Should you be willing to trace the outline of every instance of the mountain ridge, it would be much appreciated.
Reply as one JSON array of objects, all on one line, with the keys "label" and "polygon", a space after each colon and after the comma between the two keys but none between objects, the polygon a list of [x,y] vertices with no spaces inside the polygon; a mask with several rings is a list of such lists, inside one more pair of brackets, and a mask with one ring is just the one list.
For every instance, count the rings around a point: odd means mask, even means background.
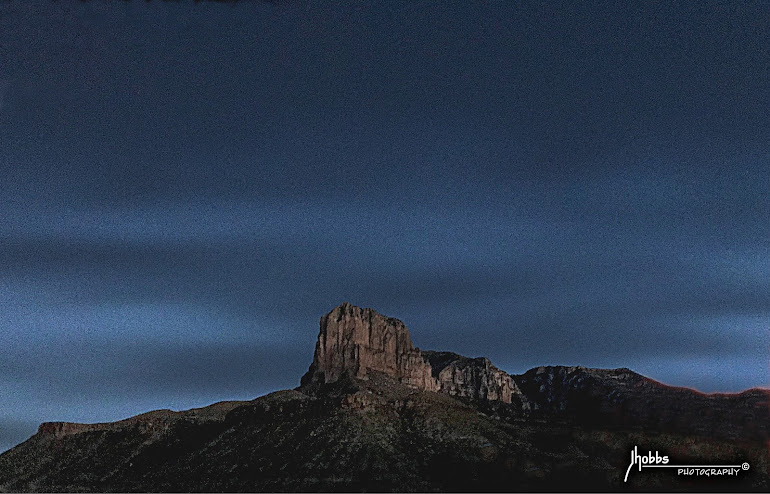
[{"label": "mountain ridge", "polygon": [[[31,438],[0,455],[0,491],[281,491],[366,490],[387,491],[616,490],[623,488],[665,490],[694,484],[696,490],[727,489],[766,491],[770,484],[770,391],[758,389],[729,394],[704,394],[688,388],[670,387],[626,368],[598,369],[579,366],[539,366],[517,375],[501,371],[487,357],[467,357],[451,352],[422,351],[414,346],[404,322],[344,303],[321,318],[313,361],[297,388],[273,392],[250,401],[226,401],[184,411],[156,410],[113,422],[90,424],[45,421]],[[697,479],[679,479],[659,471],[632,476],[627,487],[622,482],[631,446],[666,451],[679,461],[704,462],[746,461],[753,466],[737,480],[709,484]]]}]

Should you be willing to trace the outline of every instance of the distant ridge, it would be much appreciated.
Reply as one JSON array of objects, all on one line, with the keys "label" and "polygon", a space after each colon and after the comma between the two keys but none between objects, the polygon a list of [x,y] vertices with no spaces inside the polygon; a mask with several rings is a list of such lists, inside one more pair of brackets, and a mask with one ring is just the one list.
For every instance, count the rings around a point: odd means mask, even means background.
[{"label": "distant ridge", "polygon": [[[181,412],[157,410],[112,423],[86,424],[47,422],[30,439],[0,455],[0,491],[113,491],[136,492],[181,491],[524,491],[710,490],[767,492],[770,488],[770,390],[753,389],[736,394],[703,394],[690,389],[667,386],[627,369],[594,369],[577,366],[542,366],[518,375],[508,375],[485,357],[469,358],[450,352],[422,351],[414,346],[404,322],[344,302],[322,317],[312,363],[297,389],[276,392],[250,401],[230,401]],[[744,462],[751,467],[734,478],[684,478],[663,470],[638,472],[623,483],[632,447],[664,452],[686,464]]]}]

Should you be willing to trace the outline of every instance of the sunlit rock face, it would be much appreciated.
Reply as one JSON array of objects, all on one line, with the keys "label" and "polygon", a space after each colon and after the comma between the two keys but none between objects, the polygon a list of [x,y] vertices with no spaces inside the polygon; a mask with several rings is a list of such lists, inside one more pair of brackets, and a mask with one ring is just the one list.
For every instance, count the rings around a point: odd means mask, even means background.
[{"label": "sunlit rock face", "polygon": [[[330,491],[423,492],[584,491],[588,492],[712,490],[716,487],[739,492],[769,492],[770,390],[755,389],[736,394],[703,394],[689,389],[669,387],[629,370],[552,366],[534,368],[521,375],[507,375],[484,357],[470,358],[449,352],[421,351],[413,346],[404,323],[345,303],[322,317],[313,363],[298,389],[280,391],[249,401],[228,401],[186,411],[158,410],[111,423],[87,424],[48,422],[33,437],[0,455],[0,492],[323,492]],[[637,472],[624,482],[630,446],[666,452],[683,464],[721,464],[725,461],[745,462],[751,469],[718,485],[713,478],[694,479],[700,483],[682,484],[682,476]]]},{"label": "sunlit rock face", "polygon": [[500,401],[511,404],[513,396],[523,396],[510,375],[494,366],[489,359],[484,357],[474,358],[468,358],[449,352],[424,352],[424,356],[431,365],[433,373],[439,384],[439,391],[455,396],[494,401]]},{"label": "sunlit rock face", "polygon": [[302,385],[335,383],[345,376],[357,379],[367,379],[372,371],[380,372],[403,383],[417,388],[466,398],[511,403],[514,395],[526,401],[511,376],[497,368],[486,358],[468,358],[449,352],[422,352],[413,346],[408,329],[400,320],[384,316],[371,309],[357,307],[347,303],[343,303],[321,318],[320,329],[313,362],[308,372],[302,379]]},{"label": "sunlit rock face", "polygon": [[405,384],[422,389],[434,391],[438,390],[438,385],[431,373],[431,367],[423,358],[420,351],[413,346],[408,330],[400,320],[384,316],[371,309],[357,307],[347,303],[343,303],[321,318],[319,335],[315,350],[314,359],[308,372],[302,379],[302,385],[314,383],[333,383],[346,375],[353,378],[366,379],[371,370],[381,372]]}]

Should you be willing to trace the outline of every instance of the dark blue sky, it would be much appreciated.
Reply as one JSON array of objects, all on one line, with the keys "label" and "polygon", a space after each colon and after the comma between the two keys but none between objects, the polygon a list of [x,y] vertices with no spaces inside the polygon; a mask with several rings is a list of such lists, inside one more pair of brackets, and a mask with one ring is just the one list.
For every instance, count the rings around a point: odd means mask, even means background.
[{"label": "dark blue sky", "polygon": [[226,399],[249,399],[273,390],[295,386],[311,361],[319,316],[345,300],[404,320],[419,347],[488,357],[513,374],[544,364],[627,367],[664,382],[709,391],[734,391],[770,384],[770,6],[751,2],[428,2],[424,1],[330,2],[302,1],[233,4],[141,2],[0,2],[0,451],[22,441],[44,420],[110,421],[156,408],[184,409]]}]

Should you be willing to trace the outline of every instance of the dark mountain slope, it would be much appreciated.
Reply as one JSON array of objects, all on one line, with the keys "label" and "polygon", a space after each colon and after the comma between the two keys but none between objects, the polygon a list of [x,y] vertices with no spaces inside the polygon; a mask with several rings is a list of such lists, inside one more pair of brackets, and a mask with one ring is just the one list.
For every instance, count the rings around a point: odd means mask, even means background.
[{"label": "dark mountain slope", "polygon": [[748,390],[738,394],[705,394],[686,388],[668,386],[624,368],[618,369],[593,369],[582,367],[549,366],[532,369],[522,375],[512,377],[529,401],[532,416],[558,417],[590,425],[614,426],[692,434],[734,441],[770,438],[770,391],[758,389]]},{"label": "dark mountain slope", "polygon": [[[543,367],[510,377],[482,358],[471,359],[446,352],[421,352],[409,343],[402,322],[343,305],[322,318],[322,333],[330,343],[317,346],[313,364],[301,388],[273,393],[249,402],[226,402],[184,412],[157,411],[109,424],[44,423],[33,437],[0,456],[0,491],[575,491],[668,490],[767,491],[770,487],[768,391],[752,390],[736,395],[704,395],[688,389],[668,387],[625,369],[603,370],[574,367]],[[681,464],[751,464],[736,477],[678,477],[674,469],[649,469],[631,472],[628,483],[622,482],[634,445],[642,452],[657,450]],[[428,376],[422,365],[430,365]]]}]

